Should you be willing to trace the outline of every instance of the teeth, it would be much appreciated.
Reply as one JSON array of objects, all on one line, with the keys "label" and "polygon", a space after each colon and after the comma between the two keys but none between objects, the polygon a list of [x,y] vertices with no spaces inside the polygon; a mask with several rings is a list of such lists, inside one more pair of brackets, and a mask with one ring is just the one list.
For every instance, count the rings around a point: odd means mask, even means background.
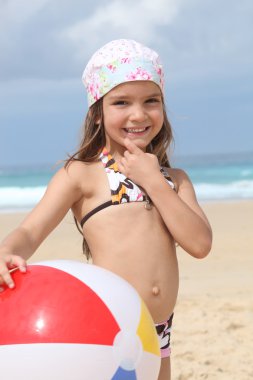
[{"label": "teeth", "polygon": [[146,128],[135,129],[131,128],[127,129],[129,128],[126,128],[126,131],[129,133],[133,132],[132,133],[144,132],[146,129]]}]

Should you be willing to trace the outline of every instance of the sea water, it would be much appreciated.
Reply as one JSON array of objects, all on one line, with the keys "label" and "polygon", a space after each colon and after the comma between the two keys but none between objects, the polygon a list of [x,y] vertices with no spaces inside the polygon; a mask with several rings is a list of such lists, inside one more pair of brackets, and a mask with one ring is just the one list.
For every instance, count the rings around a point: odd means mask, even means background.
[{"label": "sea water", "polygon": [[[180,157],[173,159],[173,166],[184,169],[192,180],[197,196],[199,201],[227,200],[236,199],[248,199],[253,198],[253,151],[252,153],[221,155]],[[0,168],[0,212],[18,211],[31,209],[42,197],[50,180],[57,169],[49,165],[44,167]]]},{"label": "sea water", "polygon": [[248,153],[219,155],[208,155],[179,158],[174,162],[175,165],[185,170],[193,183],[197,197],[199,201],[249,199],[253,198],[253,152]]},{"label": "sea water", "polygon": [[56,171],[50,165],[42,167],[26,167],[0,168],[0,212],[23,211],[29,210],[37,204],[44,194],[47,186]]}]

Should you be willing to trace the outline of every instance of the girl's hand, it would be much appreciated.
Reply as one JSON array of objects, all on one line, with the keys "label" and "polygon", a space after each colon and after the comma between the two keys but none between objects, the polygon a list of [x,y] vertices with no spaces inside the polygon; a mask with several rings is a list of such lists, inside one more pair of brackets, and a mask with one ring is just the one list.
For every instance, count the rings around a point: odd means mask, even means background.
[{"label": "girl's hand", "polygon": [[152,154],[143,152],[134,142],[127,138],[124,141],[126,149],[124,156],[118,163],[118,167],[120,171],[127,177],[140,186],[144,188],[148,180],[153,179],[155,175],[161,176],[159,163],[157,157]]},{"label": "girl's hand", "polygon": [[16,255],[5,253],[0,255],[0,292],[4,290],[4,285],[6,285],[10,288],[14,288],[15,286],[14,282],[11,276],[10,271],[16,268],[20,270],[21,272],[25,273],[26,271],[26,261],[21,257]]}]

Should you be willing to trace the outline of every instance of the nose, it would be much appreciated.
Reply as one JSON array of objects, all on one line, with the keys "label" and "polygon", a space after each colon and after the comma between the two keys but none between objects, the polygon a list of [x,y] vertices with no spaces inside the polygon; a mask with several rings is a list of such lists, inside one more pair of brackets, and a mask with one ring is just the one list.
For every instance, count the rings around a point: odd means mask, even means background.
[{"label": "nose", "polygon": [[142,105],[138,104],[133,104],[131,108],[131,111],[129,119],[132,122],[139,122],[137,123],[143,122],[147,120],[147,115],[145,111],[145,109]]}]

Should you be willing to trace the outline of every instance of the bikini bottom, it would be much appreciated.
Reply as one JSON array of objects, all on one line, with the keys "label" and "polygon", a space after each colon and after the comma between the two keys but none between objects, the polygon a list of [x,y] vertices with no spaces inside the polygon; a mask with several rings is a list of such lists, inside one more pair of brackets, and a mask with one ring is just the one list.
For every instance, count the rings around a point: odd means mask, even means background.
[{"label": "bikini bottom", "polygon": [[164,322],[157,324],[155,324],[155,326],[160,344],[161,356],[161,358],[165,358],[170,356],[171,351],[170,344],[171,331],[172,325],[173,315],[175,314],[172,314],[168,320]]}]

